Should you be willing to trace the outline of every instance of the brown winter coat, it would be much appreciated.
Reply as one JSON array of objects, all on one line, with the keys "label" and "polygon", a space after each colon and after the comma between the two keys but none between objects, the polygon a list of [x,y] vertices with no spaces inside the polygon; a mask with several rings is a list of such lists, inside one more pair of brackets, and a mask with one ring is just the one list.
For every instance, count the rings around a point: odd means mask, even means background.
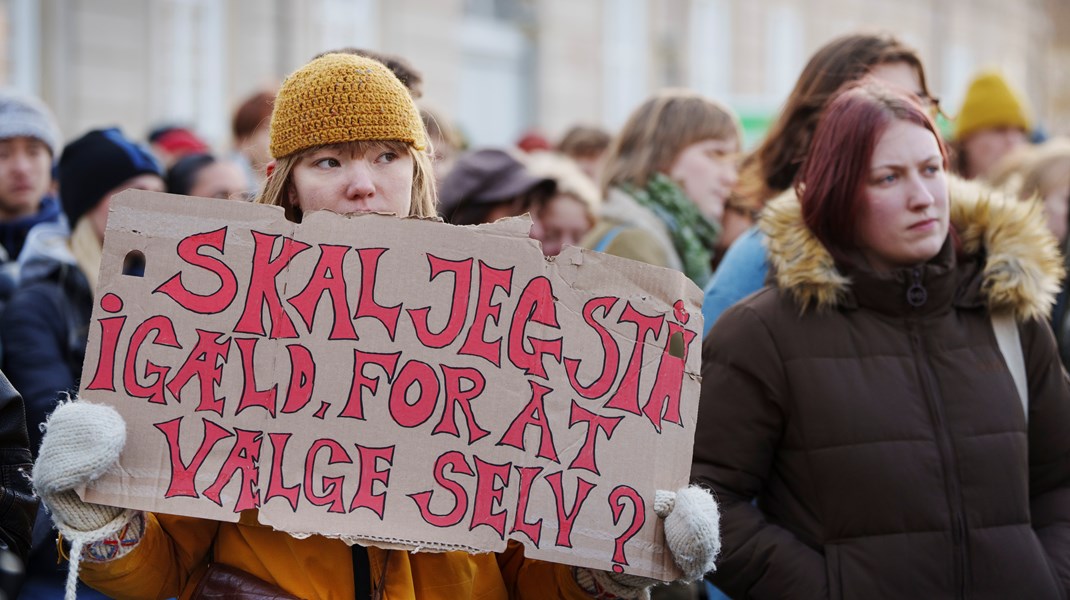
[{"label": "brown winter coat", "polygon": [[[763,220],[776,282],[725,312],[707,338],[692,478],[713,488],[722,506],[723,551],[711,580],[735,598],[1066,598],[1070,583],[1070,389],[1045,320],[1061,275],[1059,254],[1035,207],[986,196],[979,188],[952,183],[951,220],[960,242],[957,254],[950,240],[930,263],[886,277],[837,264],[802,223],[797,200],[789,197],[768,205]],[[991,326],[988,311],[1013,313],[1019,325],[1029,387],[1029,425]],[[916,280],[926,293],[914,292],[915,307],[906,293]]]}]

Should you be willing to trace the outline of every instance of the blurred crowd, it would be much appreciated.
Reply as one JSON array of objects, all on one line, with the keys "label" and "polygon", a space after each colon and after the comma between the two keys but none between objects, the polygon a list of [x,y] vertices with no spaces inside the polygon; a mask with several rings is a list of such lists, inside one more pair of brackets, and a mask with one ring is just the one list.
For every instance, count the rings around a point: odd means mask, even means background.
[{"label": "blurred crowd", "polygon": [[[973,232],[958,222],[955,185],[969,185],[969,194],[1013,200],[1025,215],[1035,206],[1060,257],[1066,256],[1070,216],[1070,139],[1046,138],[1022,95],[997,71],[981,71],[970,83],[961,106],[944,107],[931,92],[917,52],[891,35],[857,34],[831,40],[811,57],[770,129],[754,149],[745,149],[739,117],[724,102],[684,89],[661,89],[637,107],[619,130],[579,123],[554,140],[530,130],[512,147],[470,148],[450,117],[424,105],[419,111],[429,142],[439,216],[449,224],[473,225],[530,214],[531,234],[548,258],[573,245],[680,271],[705,291],[704,383],[695,461],[695,480],[714,490],[722,507],[725,546],[719,568],[706,585],[655,588],[655,596],[835,597],[827,586],[810,588],[807,548],[822,548],[824,562],[833,558],[822,489],[849,490],[835,481],[836,473],[865,480],[876,474],[850,471],[858,457],[822,462],[839,442],[859,453],[875,451],[847,435],[819,448],[805,410],[834,409],[840,391],[817,394],[828,379],[813,374],[831,365],[792,363],[793,341],[824,351],[823,331],[840,332],[826,345],[854,361],[835,368],[847,395],[917,394],[913,379],[879,376],[899,368],[877,360],[910,347],[872,345],[915,326],[896,311],[863,325],[828,322],[815,331],[805,319],[771,332],[754,295],[768,285],[786,291],[787,314],[801,315],[807,305],[867,307],[861,292],[823,291],[829,280],[868,281],[869,273],[854,270],[865,231],[846,219],[826,232],[807,202],[818,191],[849,186],[856,160],[835,153],[838,143],[850,148],[852,130],[833,131],[824,111],[843,101],[841,123],[853,118],[842,91],[855,85],[882,85],[907,99],[894,119],[952,123],[944,132],[933,128],[938,166],[951,179],[952,238],[963,241],[953,272],[971,255],[997,255],[989,232],[972,248]],[[213,148],[199,137],[195,124],[162,124],[143,139],[105,125],[87,132],[61,132],[43,101],[6,90],[0,97],[0,367],[14,388],[4,383],[3,449],[11,465],[26,470],[41,444],[41,425],[60,400],[78,391],[110,197],[128,188],[246,202],[254,199],[276,168],[268,144],[275,89],[255,92],[234,110],[229,148]],[[1070,365],[1070,317],[1067,281],[1057,277],[1040,291],[1051,294],[1051,306],[1022,313],[1048,328],[1044,334],[1020,325],[1029,377],[1026,417],[1043,408],[1008,452],[1028,463],[989,457],[968,463],[975,441],[955,437],[965,428],[973,435],[1005,431],[978,416],[933,407],[938,443],[952,447],[943,466],[915,464],[918,472],[935,469],[952,482],[952,469],[1006,469],[1007,487],[1028,479],[1024,493],[989,491],[1009,521],[1043,490],[1062,490],[1045,505],[1032,504],[1034,521],[1055,510],[1043,545],[1047,559],[1019,537],[999,538],[973,509],[966,489],[939,490],[968,508],[942,507],[965,521],[939,532],[970,548],[973,565],[932,566],[963,575],[964,597],[986,597],[985,584],[1004,591],[1010,579],[986,575],[999,552],[970,544],[1008,545],[1040,562],[1065,595],[1070,576],[1070,495],[1062,444],[1046,448],[1036,418],[1062,424],[1064,390],[1041,387],[1040,334],[1052,337],[1063,366]],[[23,598],[59,598],[64,592],[66,570],[49,517],[18,478],[5,471],[3,543],[27,565],[20,582]],[[915,570],[898,572],[915,583],[918,597],[943,597],[944,587],[924,581],[943,578],[902,557],[913,539],[926,557],[919,507],[891,525],[853,504],[837,514],[857,514],[838,539],[881,533],[885,541],[836,555],[844,589],[860,578],[885,583],[889,555]],[[846,266],[817,283],[785,278],[807,246],[783,220],[800,217],[830,253],[825,263]],[[350,48],[335,51],[371,57],[387,65],[420,106],[422,74],[403,58]],[[952,352],[910,329],[919,346],[934,355],[934,390],[948,384],[944,369],[980,342],[971,337]],[[939,296],[937,269],[899,282],[908,293]],[[750,359],[726,348],[756,348],[768,342],[776,347],[754,371],[742,372]],[[984,274],[1013,278],[1017,255],[1006,249],[1008,268],[984,262]],[[965,304],[967,285],[952,288],[940,316]],[[26,428],[13,427],[14,403],[20,393],[25,404]],[[786,404],[808,385],[822,401]],[[911,429],[883,420],[885,440]],[[812,154],[819,138],[833,141],[822,161]],[[737,407],[713,406],[714,400],[738,393]],[[1021,597],[1044,597],[1051,589],[1039,585]],[[929,480],[905,470],[895,482]],[[948,327],[970,330],[969,318],[961,317]],[[877,132],[864,152],[881,152]],[[945,327],[921,315],[922,329]],[[81,598],[106,597],[82,585]],[[985,333],[991,357],[998,357],[994,338]],[[999,285],[985,278],[970,293]],[[984,385],[961,383],[981,398]]]}]

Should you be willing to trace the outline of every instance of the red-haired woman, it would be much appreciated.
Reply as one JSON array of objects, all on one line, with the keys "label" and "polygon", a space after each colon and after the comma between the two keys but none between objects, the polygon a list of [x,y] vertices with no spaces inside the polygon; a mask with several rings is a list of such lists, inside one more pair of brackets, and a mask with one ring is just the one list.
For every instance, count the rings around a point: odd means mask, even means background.
[{"label": "red-haired woman", "polygon": [[776,282],[723,314],[704,348],[702,393],[693,467],[693,479],[714,489],[722,506],[723,553],[712,581],[735,598],[1066,598],[1070,587],[1070,389],[1045,318],[1061,277],[1060,256],[1037,208],[947,180],[947,154],[926,111],[913,100],[870,81],[836,97],[822,117],[800,179],[798,197],[774,200],[763,215]]}]

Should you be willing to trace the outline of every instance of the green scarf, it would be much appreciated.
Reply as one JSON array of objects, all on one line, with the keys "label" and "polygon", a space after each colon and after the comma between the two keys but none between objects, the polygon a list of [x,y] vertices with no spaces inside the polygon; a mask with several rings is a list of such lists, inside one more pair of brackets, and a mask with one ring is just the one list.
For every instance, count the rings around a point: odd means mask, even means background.
[{"label": "green scarf", "polygon": [[650,178],[646,187],[642,189],[629,185],[623,186],[623,190],[631,196],[641,205],[654,212],[666,225],[669,230],[674,247],[682,262],[684,274],[701,287],[705,285],[711,274],[711,262],[715,245],[721,233],[719,224],[710,221],[702,215],[695,204],[688,198],[680,187],[664,174],[657,173]]}]

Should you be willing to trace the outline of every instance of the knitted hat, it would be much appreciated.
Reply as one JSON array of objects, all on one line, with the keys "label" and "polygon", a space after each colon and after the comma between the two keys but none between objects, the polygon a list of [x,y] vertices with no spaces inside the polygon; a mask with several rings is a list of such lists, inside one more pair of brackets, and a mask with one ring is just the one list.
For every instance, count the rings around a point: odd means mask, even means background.
[{"label": "knitted hat", "polygon": [[51,112],[45,104],[36,98],[5,90],[0,92],[0,140],[18,137],[30,137],[38,139],[45,143],[53,157],[57,156],[61,140],[59,130],[55,120]]},{"label": "knitted hat", "polygon": [[1020,97],[1009,85],[1002,75],[994,71],[981,72],[973,81],[968,88],[963,104],[956,119],[953,139],[958,142],[978,130],[995,127],[1012,126],[1017,127],[1027,132],[1032,129],[1028,111]]},{"label": "knitted hat", "polygon": [[97,205],[107,193],[133,177],[144,174],[162,176],[161,169],[153,157],[146,149],[124,137],[118,128],[90,131],[80,138],[69,143],[64,149],[57,168],[57,176],[62,205],[72,227],[80,217]]},{"label": "knitted hat", "polygon": [[423,150],[426,144],[423,126],[413,100],[406,89],[388,68],[375,60],[348,54],[327,54],[310,62],[290,75],[283,84],[275,100],[270,132],[270,152],[275,159],[315,146],[356,141],[389,140],[411,143],[417,150]]},{"label": "knitted hat", "polygon": [[155,139],[150,139],[150,143],[154,144],[164,151],[172,154],[186,156],[184,155],[205,153],[209,151],[208,145],[195,134],[191,131],[185,128],[173,128],[159,134]]}]

